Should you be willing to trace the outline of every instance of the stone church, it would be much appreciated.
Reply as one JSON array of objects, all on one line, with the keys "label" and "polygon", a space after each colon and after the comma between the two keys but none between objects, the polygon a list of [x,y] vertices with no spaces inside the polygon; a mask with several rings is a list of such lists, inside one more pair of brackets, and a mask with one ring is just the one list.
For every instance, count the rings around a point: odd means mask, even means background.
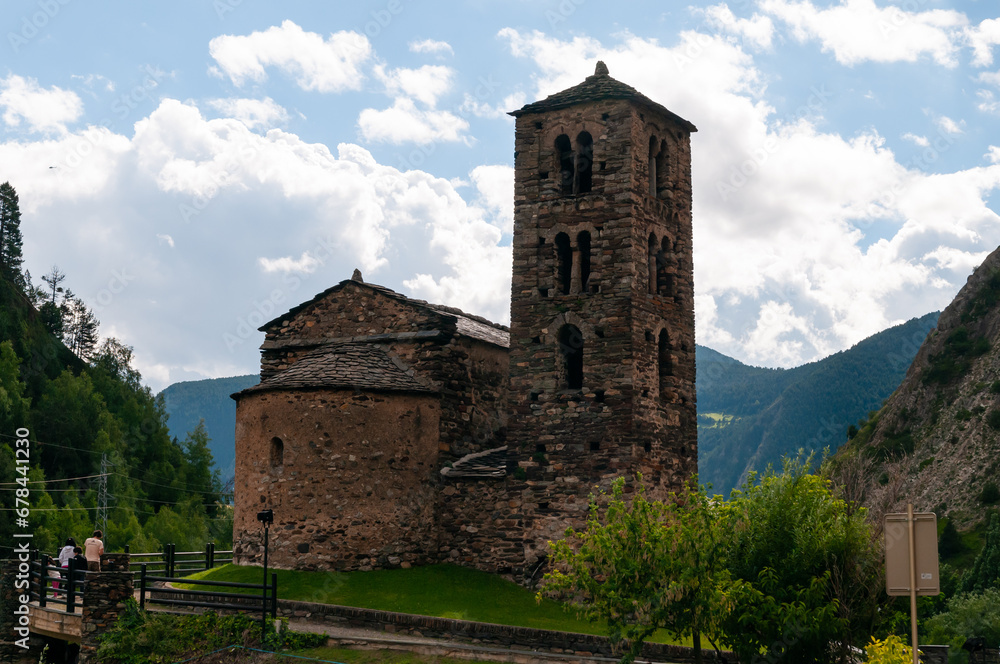
[{"label": "stone church", "polygon": [[446,306],[416,300],[365,281],[359,272],[262,326],[261,383],[232,396],[237,401],[234,548],[237,563],[261,563],[263,534],[257,511],[273,509],[269,562],[281,568],[361,570],[452,562],[533,582],[544,565],[548,541],[585,522],[590,495],[616,477],[641,474],[654,498],[679,488],[697,470],[690,137],[696,126],[614,78],[602,63],[580,84],[515,111],[515,213],[510,328]]}]

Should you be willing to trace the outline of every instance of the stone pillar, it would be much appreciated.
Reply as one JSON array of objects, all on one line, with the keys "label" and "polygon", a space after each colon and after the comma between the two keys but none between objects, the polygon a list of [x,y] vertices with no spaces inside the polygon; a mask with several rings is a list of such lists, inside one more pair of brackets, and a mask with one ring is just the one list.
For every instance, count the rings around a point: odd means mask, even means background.
[{"label": "stone pillar", "polygon": [[130,553],[106,553],[101,556],[101,572],[126,572],[130,571]]},{"label": "stone pillar", "polygon": [[119,615],[125,608],[125,600],[133,596],[133,578],[131,572],[121,571],[114,572],[89,573],[83,595],[82,628],[79,664],[96,664],[97,637],[113,627]]},{"label": "stone pillar", "polygon": [[582,270],[580,252],[579,247],[572,249],[571,270],[571,277],[570,294],[578,294],[582,292]]}]

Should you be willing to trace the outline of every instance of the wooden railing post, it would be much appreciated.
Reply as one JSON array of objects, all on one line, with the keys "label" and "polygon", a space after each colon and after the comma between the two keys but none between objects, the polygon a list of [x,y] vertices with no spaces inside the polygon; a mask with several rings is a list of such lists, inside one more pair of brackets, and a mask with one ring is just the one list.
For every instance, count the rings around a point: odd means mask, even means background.
[{"label": "wooden railing post", "polygon": [[71,613],[75,612],[76,586],[76,560],[72,558],[68,562],[68,581],[66,591],[66,612]]},{"label": "wooden railing post", "polygon": [[141,566],[140,583],[140,599],[139,603],[140,607],[140,610],[144,610],[144,605],[146,586],[147,566],[144,562]]}]

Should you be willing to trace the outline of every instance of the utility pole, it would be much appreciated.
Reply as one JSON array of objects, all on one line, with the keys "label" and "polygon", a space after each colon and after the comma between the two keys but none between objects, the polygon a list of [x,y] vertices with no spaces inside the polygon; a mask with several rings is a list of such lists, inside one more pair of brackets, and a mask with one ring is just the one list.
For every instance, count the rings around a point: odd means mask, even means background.
[{"label": "utility pole", "polygon": [[102,531],[104,542],[107,544],[107,487],[108,465],[107,454],[102,452],[101,467],[98,488],[97,512],[95,529]]}]

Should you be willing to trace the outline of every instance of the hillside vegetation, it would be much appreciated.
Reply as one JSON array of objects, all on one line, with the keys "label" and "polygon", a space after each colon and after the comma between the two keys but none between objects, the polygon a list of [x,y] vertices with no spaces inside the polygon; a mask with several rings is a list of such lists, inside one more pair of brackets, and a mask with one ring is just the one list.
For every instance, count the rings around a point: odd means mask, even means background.
[{"label": "hillside vegetation", "polygon": [[768,369],[748,366],[713,350],[698,346],[696,350],[699,427],[699,460],[700,480],[724,495],[737,486],[750,470],[763,470],[769,464],[780,465],[781,456],[794,456],[800,448],[821,453],[827,447],[834,451],[847,440],[848,431],[872,411],[878,409],[900,383],[923,340],[934,327],[939,314],[935,312],[880,332],[848,349],[815,362],[791,369]]}]

